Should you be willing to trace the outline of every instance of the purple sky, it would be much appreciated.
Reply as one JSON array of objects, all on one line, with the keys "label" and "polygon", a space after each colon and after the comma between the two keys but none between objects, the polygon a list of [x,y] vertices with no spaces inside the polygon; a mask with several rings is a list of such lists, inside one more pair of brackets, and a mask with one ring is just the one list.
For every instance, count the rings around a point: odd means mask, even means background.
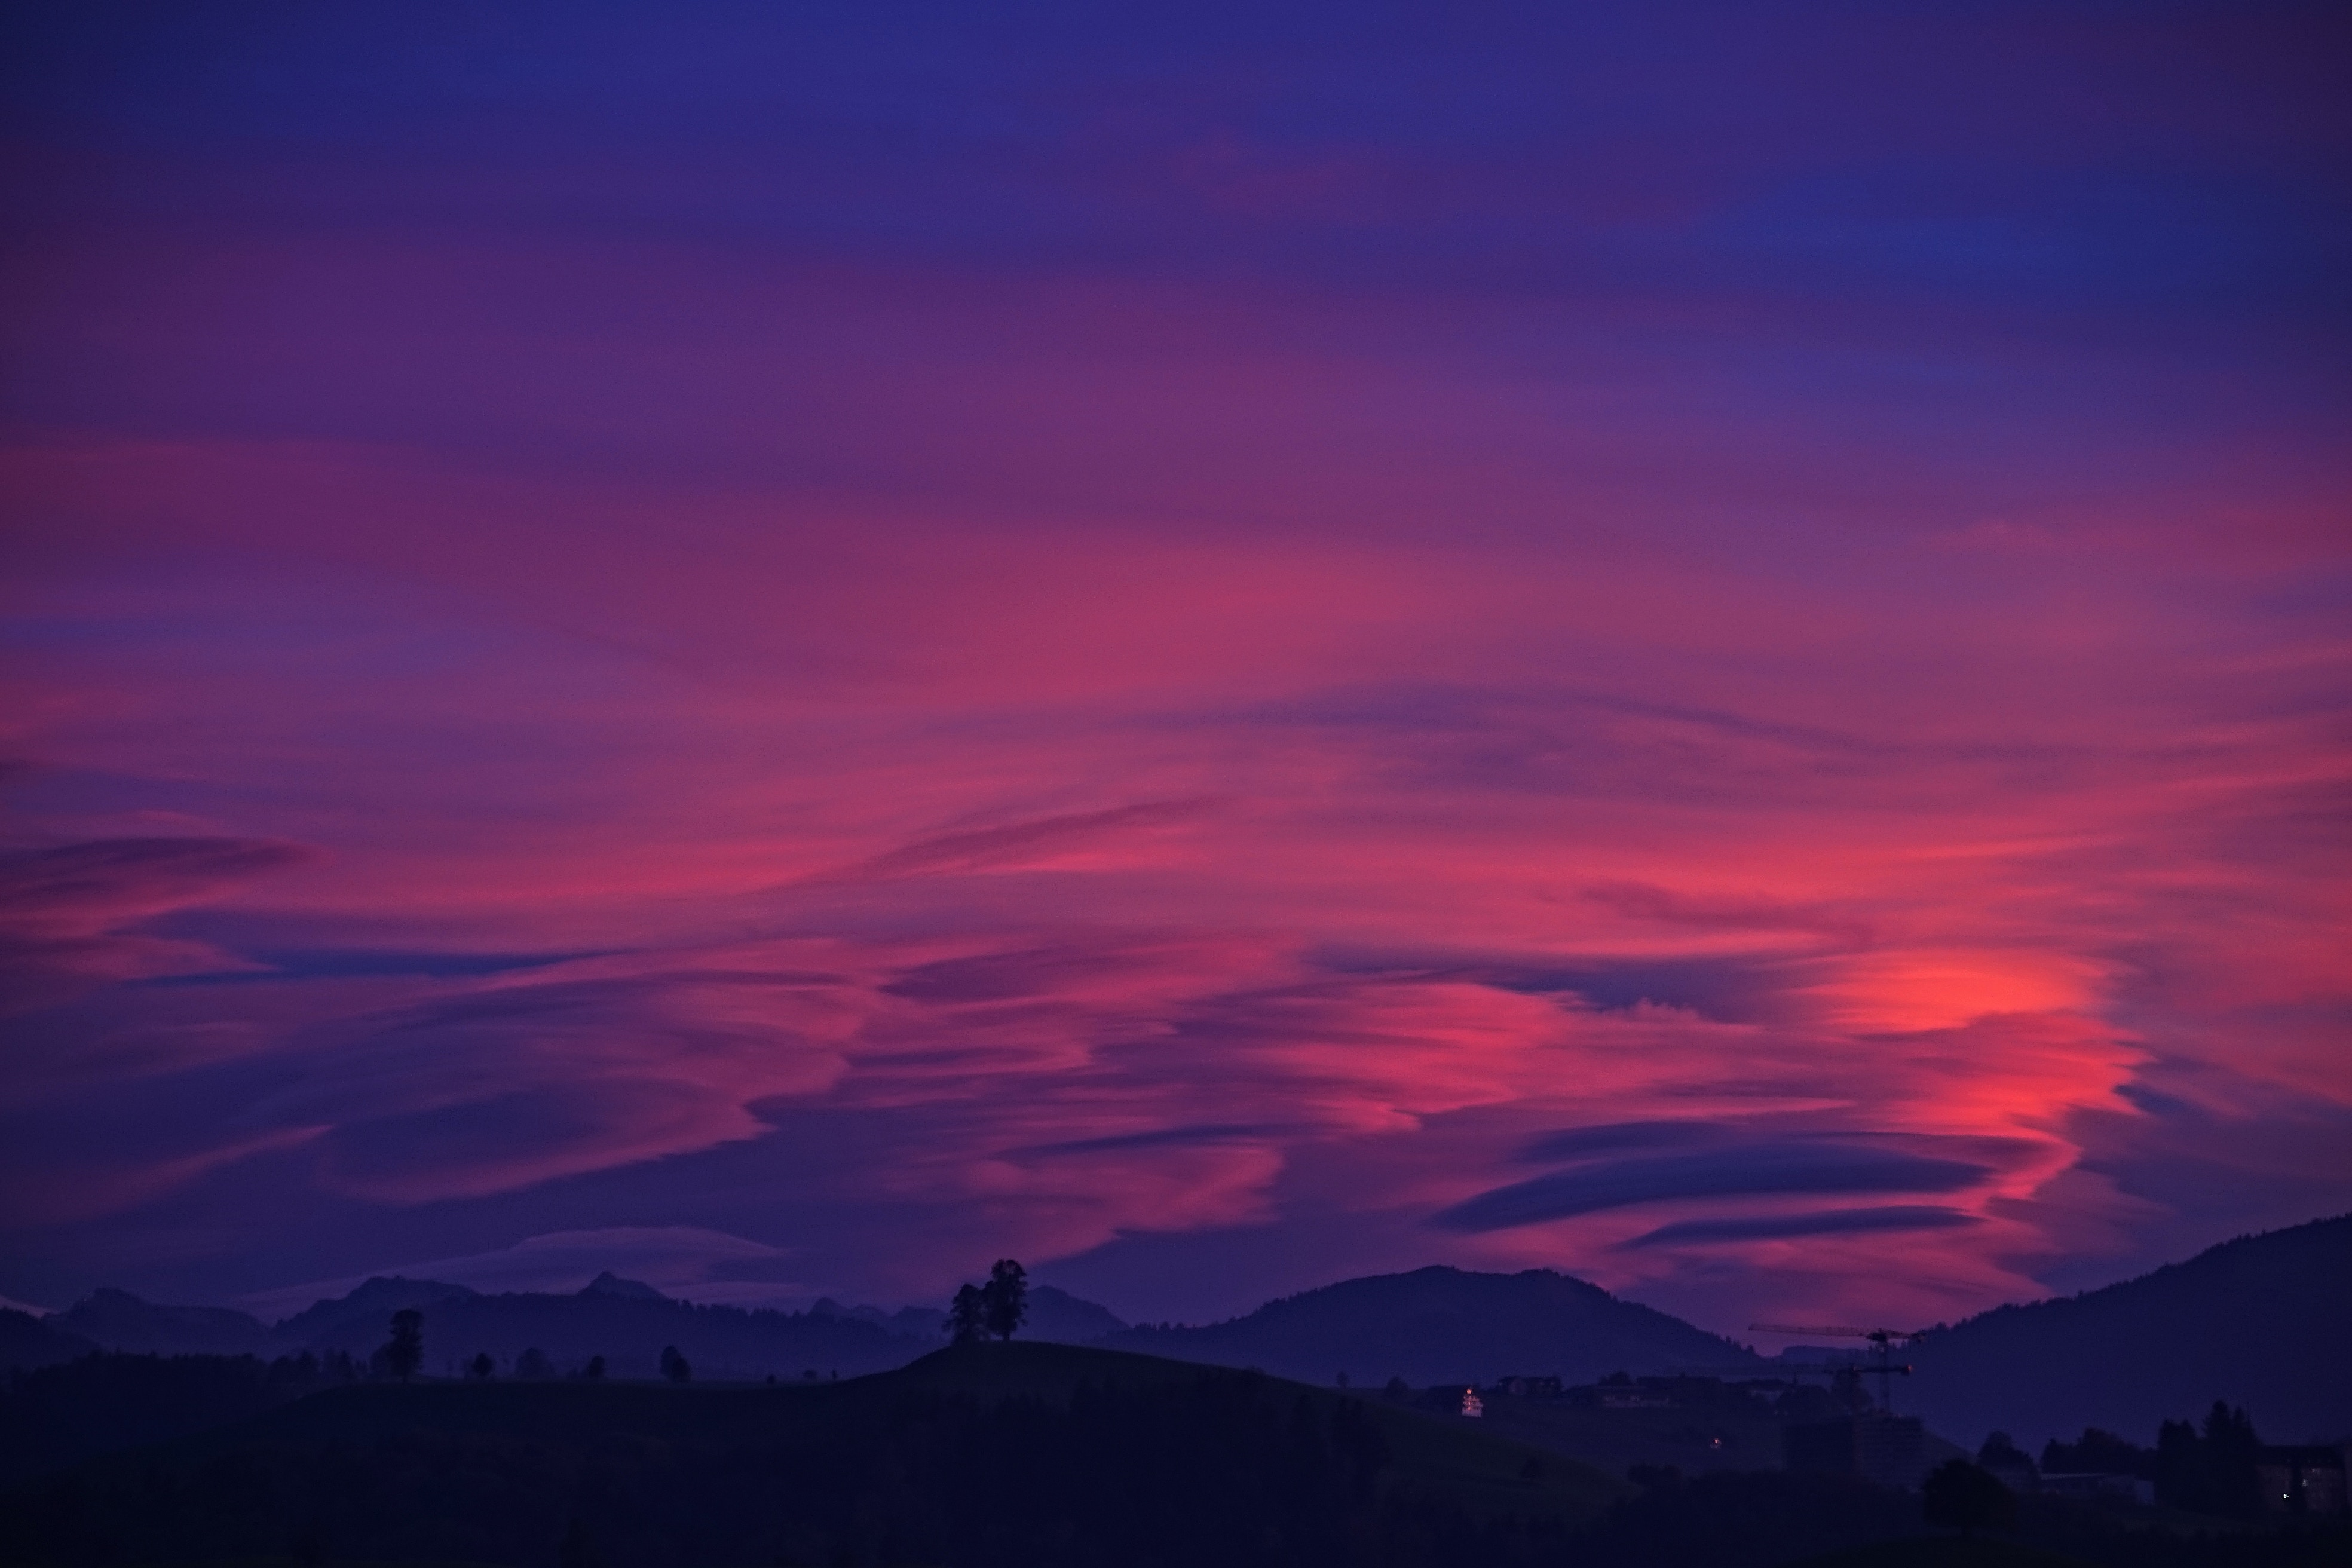
[{"label": "purple sky", "polygon": [[1198,1320],[1344,1275],[1418,1266],[1559,1267],[1720,1330],[1796,1314],[1930,1321],[2130,1273],[2239,1232],[2352,1208],[2351,748],[2351,35],[2338,7],[2136,5],[1319,8],[1261,4],[1169,14],[1055,6],[69,6],[13,18],[5,60],[5,665],[0,665],[0,1297],[58,1307],[97,1284],[278,1310],[372,1271],[569,1289],[607,1267],[704,1300],[933,1300],[1000,1255],[1128,1315]]}]

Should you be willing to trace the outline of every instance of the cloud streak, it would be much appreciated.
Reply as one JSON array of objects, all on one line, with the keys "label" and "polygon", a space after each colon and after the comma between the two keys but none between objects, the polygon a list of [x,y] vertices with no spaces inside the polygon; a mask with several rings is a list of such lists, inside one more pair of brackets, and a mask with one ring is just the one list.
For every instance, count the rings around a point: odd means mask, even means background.
[{"label": "cloud streak", "polygon": [[1678,1221],[1642,1234],[1622,1245],[1634,1248],[1678,1245],[1791,1239],[1834,1235],[1946,1230],[1982,1224],[1979,1216],[1959,1209],[1933,1205],[1890,1205],[1875,1208]]},{"label": "cloud streak", "polygon": [[1496,1188],[1438,1213],[1433,1222],[1444,1228],[1470,1232],[1498,1230],[1666,1200],[1775,1194],[1956,1193],[1978,1184],[1992,1173],[1992,1167],[1967,1161],[1894,1150],[1795,1141],[1755,1145],[1725,1152],[1661,1156],[1601,1163]]},{"label": "cloud streak", "polygon": [[638,13],[625,7],[464,65],[392,10],[184,39],[58,11],[11,55],[9,405],[0,415],[12,569],[0,589],[0,949],[5,1294],[62,1301],[98,1283],[214,1299],[583,1235],[709,1234],[789,1255],[794,1283],[854,1300],[926,1300],[995,1255],[1066,1271],[1132,1318],[1232,1310],[1350,1269],[1553,1266],[1732,1329],[1759,1310],[1930,1321],[2352,1203],[2326,1133],[2346,1109],[2346,405],[2328,236],[2343,228],[2341,94],[2299,23],[2200,6],[2127,22],[1915,16],[1865,34],[1806,7],[1763,24],[1604,6],[1333,30],[1305,14],[1094,18],[982,40],[949,14]]}]

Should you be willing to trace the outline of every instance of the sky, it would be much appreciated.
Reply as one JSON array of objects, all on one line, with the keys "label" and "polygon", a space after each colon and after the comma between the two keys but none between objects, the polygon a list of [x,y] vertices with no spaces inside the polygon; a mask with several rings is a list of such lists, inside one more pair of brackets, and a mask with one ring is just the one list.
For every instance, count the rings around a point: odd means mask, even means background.
[{"label": "sky", "polygon": [[20,7],[0,54],[0,1298],[57,1309],[100,1285],[279,1313],[375,1272],[569,1290],[606,1267],[701,1301],[934,1303],[999,1256],[1130,1318],[1203,1321],[1339,1278],[1430,1265],[1564,1270],[1741,1338],[1755,1320],[1922,1323],[2125,1277],[2235,1235],[2352,1209],[2352,29],[2339,7],[2161,4],[1672,5],[132,5]]}]

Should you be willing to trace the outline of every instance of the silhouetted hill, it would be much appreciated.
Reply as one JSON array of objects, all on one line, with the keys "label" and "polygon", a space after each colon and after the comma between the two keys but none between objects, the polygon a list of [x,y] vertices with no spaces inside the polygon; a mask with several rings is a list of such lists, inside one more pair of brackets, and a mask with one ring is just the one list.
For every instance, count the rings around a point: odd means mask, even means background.
[{"label": "silhouetted hill", "polygon": [[[1129,1326],[1105,1308],[1051,1286],[1032,1286],[1028,1297],[1028,1317],[1020,1337],[1030,1340],[1076,1345],[1094,1343]],[[887,1314],[872,1307],[844,1308],[828,1300],[821,1300],[810,1310],[866,1320],[933,1346],[941,1342],[948,1314],[940,1309],[909,1307]]]},{"label": "silhouetted hill", "polygon": [[0,1311],[0,1370],[16,1368],[28,1369],[47,1366],[89,1353],[98,1348],[91,1341],[53,1327],[53,1321],[8,1308]]},{"label": "silhouetted hill", "polygon": [[709,1388],[574,1382],[356,1385],[319,1394],[219,1431],[81,1465],[0,1493],[0,1561],[214,1561],[284,1554],[307,1543],[337,1558],[552,1564],[568,1536],[583,1554],[614,1563],[908,1563],[1086,1564],[1533,1563],[1623,1490],[1608,1479],[1483,1431],[1254,1374],[1066,1346],[1014,1343],[950,1348],[891,1374],[814,1386]]},{"label": "silhouetted hill", "polygon": [[2352,1215],[2234,1240],[2139,1278],[2069,1298],[1993,1310],[1939,1331],[1916,1345],[1909,1358],[1917,1370],[1897,1394],[1937,1429],[1973,1446],[1989,1429],[2003,1429],[2036,1449],[2049,1436],[2073,1437],[2087,1424],[2149,1443],[2160,1420],[2199,1415],[2219,1398],[2247,1408],[2263,1436],[2276,1443],[2342,1438],[2352,1428]]},{"label": "silhouetted hill", "polygon": [[640,1281],[623,1279],[605,1269],[582,1289],[581,1295],[614,1295],[646,1300],[671,1300],[651,1285]]},{"label": "silhouetted hill", "polygon": [[155,1305],[121,1289],[101,1289],[47,1321],[51,1326],[110,1349],[149,1353],[230,1355],[263,1352],[273,1342],[272,1331],[247,1313],[223,1308]]},{"label": "silhouetted hill", "polygon": [[1129,1326],[1103,1306],[1076,1298],[1054,1286],[1038,1286],[1032,1289],[1028,1297],[1029,1317],[1023,1332],[1026,1337],[1068,1344],[1091,1344]]},{"label": "silhouetted hill", "polygon": [[1640,1375],[1690,1366],[1763,1365],[1748,1349],[1655,1310],[1624,1301],[1589,1283],[1547,1269],[1504,1275],[1432,1267],[1407,1273],[1353,1279],[1269,1303],[1245,1317],[1202,1327],[1130,1329],[1105,1339],[1104,1344],[1185,1360],[1257,1367],[1302,1381],[1328,1384],[1341,1372],[1360,1385],[1377,1385],[1396,1375],[1415,1385],[1489,1381],[1507,1373],[1559,1374],[1570,1382],[1591,1382],[1619,1370]]},{"label": "silhouetted hill", "polygon": [[323,1300],[276,1324],[275,1334],[279,1342],[289,1346],[353,1348],[355,1340],[367,1341],[362,1353],[381,1343],[393,1312],[409,1308],[429,1311],[443,1301],[475,1298],[478,1293],[465,1286],[429,1280],[414,1280],[399,1277],[374,1277],[341,1298]]}]

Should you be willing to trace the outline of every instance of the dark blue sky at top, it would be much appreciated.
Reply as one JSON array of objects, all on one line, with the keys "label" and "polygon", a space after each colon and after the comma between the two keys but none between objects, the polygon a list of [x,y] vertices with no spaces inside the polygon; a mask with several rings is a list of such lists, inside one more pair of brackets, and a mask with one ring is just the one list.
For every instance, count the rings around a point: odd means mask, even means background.
[{"label": "dark blue sky at top", "polygon": [[[2352,155],[2337,73],[2345,26],[2326,7],[1937,6],[1338,8],[833,7],[99,6],[21,11],[5,68],[12,219],[21,236],[106,232],[380,242],[387,248],[698,247],[712,273],[625,293],[561,274],[488,275],[499,327],[568,356],[575,385],[541,383],[520,405],[420,384],[454,374],[425,347],[358,363],[324,390],[320,372],[220,365],[195,386],[121,363],[135,347],[56,338],[39,315],[15,321],[8,410],[31,425],[372,437],[394,425],[477,462],[580,461],[582,443],[550,432],[591,399],[604,461],[709,468],[728,435],[598,349],[614,332],[672,333],[686,356],[730,333],[730,268],[837,264],[930,289],[1122,280],[1364,301],[1409,353],[1455,353],[1466,316],[1486,362],[1532,381],[1600,363],[1634,386],[1662,361],[1688,361],[1695,396],[1746,416],[1759,401],[1928,463],[1948,462],[1949,426],[2006,411],[1996,497],[2143,477],[2162,451],[2083,437],[2100,416],[2255,441],[2286,469],[2345,410]],[[351,296],[253,277],[247,296],[200,298],[222,324],[252,306],[276,332],[333,349]],[[1347,353],[1360,324],[1300,313],[1273,324],[1307,352]],[[395,299],[380,308],[422,332],[478,327]],[[795,327],[814,358],[856,352],[814,320]],[[718,387],[757,372],[721,360],[673,367]],[[845,463],[814,439],[792,461]]]},{"label": "dark blue sky at top", "polygon": [[[5,79],[12,133],[47,208],[139,199],[198,218],[215,202],[288,224],[528,224],[616,238],[702,224],[713,239],[989,262],[1223,270],[1346,285],[1571,296],[1587,278],[1674,286],[1736,274],[1751,292],[1790,300],[1963,292],[1991,310],[2095,311],[2081,330],[2189,329],[2202,317],[2341,327],[2346,114],[2333,66],[2343,24],[2327,7],[1964,6],[1332,8],[1189,6],[1158,18],[1102,7],[96,6],[19,12]],[[155,155],[152,189],[74,191],[76,152]],[[1206,212],[1168,161],[1208,134],[1231,141],[1192,174],[1234,199]]]}]

